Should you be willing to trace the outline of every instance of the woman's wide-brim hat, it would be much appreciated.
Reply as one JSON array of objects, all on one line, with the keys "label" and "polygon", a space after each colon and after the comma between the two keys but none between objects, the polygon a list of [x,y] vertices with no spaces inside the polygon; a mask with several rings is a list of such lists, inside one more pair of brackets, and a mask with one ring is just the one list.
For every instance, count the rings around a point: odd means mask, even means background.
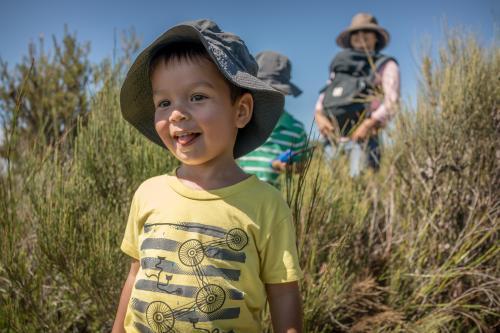
[{"label": "woman's wide-brim hat", "polygon": [[376,51],[380,51],[387,46],[390,40],[390,36],[387,30],[386,30],[379,25],[377,19],[372,15],[368,13],[358,13],[352,18],[351,25],[339,34],[336,40],[338,46],[345,48],[351,48],[351,44],[350,39],[352,33],[357,31],[364,30],[372,31],[376,33],[377,37],[377,42],[375,48]]},{"label": "woman's wide-brim hat", "polygon": [[238,130],[236,141],[233,152],[235,158],[242,156],[262,145],[272,132],[283,111],[284,105],[284,95],[256,77],[258,66],[242,39],[231,33],[221,31],[217,24],[212,21],[203,19],[184,23],[174,26],[163,34],[139,54],[129,70],[122,86],[120,94],[120,104],[123,117],[149,139],[162,147],[166,148],[154,127],[154,118],[155,110],[149,72],[150,63],[156,52],[172,43],[193,41],[201,43],[224,77],[233,84],[250,91],[254,100],[253,114],[251,120],[245,127]]}]

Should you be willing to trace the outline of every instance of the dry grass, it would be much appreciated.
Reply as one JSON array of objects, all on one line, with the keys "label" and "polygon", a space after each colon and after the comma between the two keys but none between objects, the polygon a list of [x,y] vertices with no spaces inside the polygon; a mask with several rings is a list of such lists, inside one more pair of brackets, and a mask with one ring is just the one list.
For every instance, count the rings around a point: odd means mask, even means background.
[{"label": "dry grass", "polygon": [[[350,179],[344,163],[326,166],[318,150],[302,174],[287,179],[284,193],[294,213],[301,261],[305,276],[302,282],[305,332],[493,332],[499,328],[500,301],[499,224],[499,146],[500,115],[498,103],[499,90],[500,52],[496,46],[481,48],[472,37],[454,35],[436,60],[424,59],[417,109],[401,111],[390,135],[395,144],[385,150],[382,168],[378,174],[367,173],[358,179]],[[26,154],[23,165],[10,177],[2,175],[0,207],[0,332],[109,332],[128,261],[118,249],[132,192],[143,179],[170,170],[176,162],[133,131],[120,117],[117,96],[118,86],[110,80],[95,97],[87,126],[79,128],[75,148],[45,151],[41,154]]]}]

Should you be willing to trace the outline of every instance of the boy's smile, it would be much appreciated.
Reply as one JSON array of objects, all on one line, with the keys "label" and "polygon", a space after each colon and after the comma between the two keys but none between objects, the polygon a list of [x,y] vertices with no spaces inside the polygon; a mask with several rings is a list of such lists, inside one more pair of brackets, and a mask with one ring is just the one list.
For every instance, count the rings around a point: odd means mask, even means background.
[{"label": "boy's smile", "polygon": [[199,133],[176,131],[178,132],[174,132],[173,136],[174,138],[178,143],[181,147],[186,147],[192,144],[196,138],[201,134]]},{"label": "boy's smile", "polygon": [[242,123],[240,115],[241,97],[233,103],[231,99],[229,84],[211,61],[202,57],[197,57],[190,59],[171,58],[167,63],[161,61],[155,68],[151,76],[151,80],[155,110],[155,129],[166,146],[184,165],[216,165],[222,168],[229,163],[234,163],[233,150],[238,129],[244,126],[246,122]]}]

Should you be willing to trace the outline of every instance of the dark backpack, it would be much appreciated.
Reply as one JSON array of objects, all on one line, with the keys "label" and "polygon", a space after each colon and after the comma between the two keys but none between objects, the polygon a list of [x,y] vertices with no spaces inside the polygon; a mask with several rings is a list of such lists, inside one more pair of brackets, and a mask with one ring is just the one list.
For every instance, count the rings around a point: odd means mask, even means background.
[{"label": "dark backpack", "polygon": [[[337,54],[332,61],[330,67],[330,72],[334,72],[334,80],[320,92],[324,92],[323,107],[324,113],[330,118],[336,119],[342,135],[347,135],[359,120],[364,111],[367,118],[369,115],[369,102],[366,101],[366,97],[372,95],[374,90],[375,75],[377,70],[388,61],[394,59],[382,54],[374,53],[367,55],[366,53],[349,49],[347,49]],[[375,71],[373,71],[369,61],[370,56],[374,65]]]}]

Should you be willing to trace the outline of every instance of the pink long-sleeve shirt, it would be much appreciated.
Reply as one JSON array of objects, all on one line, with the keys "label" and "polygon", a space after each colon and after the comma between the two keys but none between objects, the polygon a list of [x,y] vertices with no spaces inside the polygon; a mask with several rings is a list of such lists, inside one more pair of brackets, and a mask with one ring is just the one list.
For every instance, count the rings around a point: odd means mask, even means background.
[{"label": "pink long-sleeve shirt", "polygon": [[[384,97],[383,101],[376,101],[372,102],[371,107],[372,112],[371,117],[379,122],[384,127],[391,118],[392,118],[397,110],[400,94],[400,74],[399,67],[395,61],[389,60],[377,71],[378,75],[376,75],[375,84],[377,85],[381,85],[384,93]],[[321,93],[318,98],[315,107],[315,112],[323,112],[323,103],[324,93]],[[328,83],[335,77],[333,71],[330,75],[330,79]]]}]

